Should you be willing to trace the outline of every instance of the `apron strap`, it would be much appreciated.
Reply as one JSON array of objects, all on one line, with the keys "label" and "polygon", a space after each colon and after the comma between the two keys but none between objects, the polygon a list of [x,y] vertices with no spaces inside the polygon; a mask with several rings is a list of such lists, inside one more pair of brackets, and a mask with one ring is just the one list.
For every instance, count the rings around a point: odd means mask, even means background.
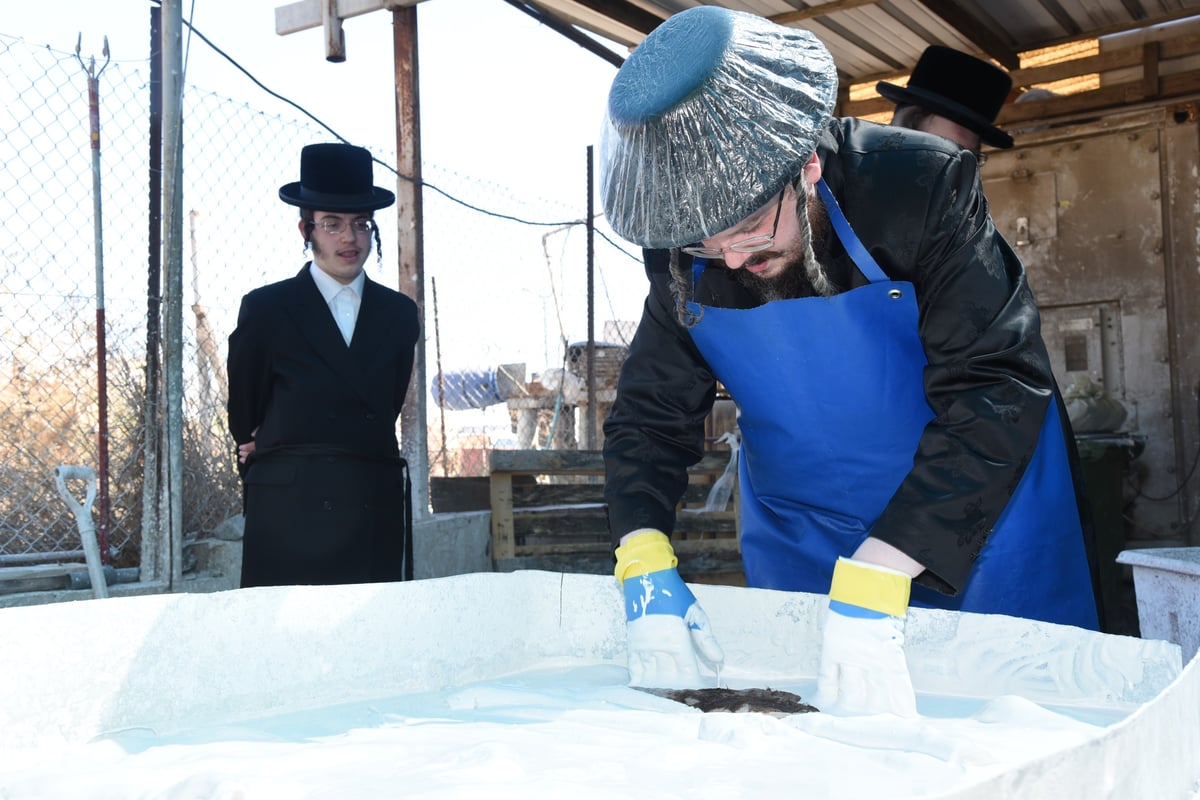
[{"label": "apron strap", "polygon": [[867,279],[873,283],[891,281],[856,236],[823,177],[816,185],[835,231],[851,258]]}]

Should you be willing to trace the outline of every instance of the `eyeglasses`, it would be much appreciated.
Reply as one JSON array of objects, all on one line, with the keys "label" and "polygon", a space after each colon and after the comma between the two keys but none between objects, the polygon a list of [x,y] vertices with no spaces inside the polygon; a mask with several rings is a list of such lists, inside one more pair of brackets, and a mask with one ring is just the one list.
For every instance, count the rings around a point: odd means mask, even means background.
[{"label": "eyeglasses", "polygon": [[[337,235],[343,233],[346,229],[347,221],[337,217],[331,217],[316,221],[310,221],[313,226],[321,227],[328,235]],[[348,222],[350,227],[356,234],[367,234],[376,228],[372,219],[355,219]]]},{"label": "eyeglasses", "polygon": [[739,253],[756,253],[770,248],[774,243],[781,211],[785,188],[780,194],[771,233],[767,235],[760,234],[736,241],[722,248],[717,248],[697,246],[688,246],[680,249],[684,252],[693,256],[707,258],[719,258],[727,251]]}]

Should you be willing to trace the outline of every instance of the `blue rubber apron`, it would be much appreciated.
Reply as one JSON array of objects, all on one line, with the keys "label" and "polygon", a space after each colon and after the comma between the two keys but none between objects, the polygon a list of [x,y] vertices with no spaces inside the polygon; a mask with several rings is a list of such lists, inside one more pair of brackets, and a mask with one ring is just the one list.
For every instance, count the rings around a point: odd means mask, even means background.
[{"label": "blue rubber apron", "polygon": [[[870,284],[838,295],[774,301],[749,310],[689,305],[702,319],[689,330],[707,362],[737,402],[743,443],[739,465],[743,562],[749,585],[762,588],[827,593],[835,560],[855,552],[910,469],[923,431],[934,415],[926,402],[922,380],[926,359],[918,334],[918,309],[912,283],[891,281],[858,240],[823,180],[817,185],[838,237]],[[1008,615],[1097,628],[1097,618],[1071,476],[1056,403],[1050,402],[1033,459],[975,563],[963,591],[953,598],[913,583],[912,605]]]}]

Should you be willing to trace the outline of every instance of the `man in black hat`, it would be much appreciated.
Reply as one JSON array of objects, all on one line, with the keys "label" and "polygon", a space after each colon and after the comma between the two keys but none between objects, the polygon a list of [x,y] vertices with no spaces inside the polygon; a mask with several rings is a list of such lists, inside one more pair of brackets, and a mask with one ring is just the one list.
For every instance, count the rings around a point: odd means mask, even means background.
[{"label": "man in black hat", "polygon": [[993,124],[1012,88],[1012,79],[1003,69],[968,54],[940,45],[932,45],[923,52],[905,87],[882,81],[875,86],[880,95],[897,104],[890,125],[932,133],[949,139],[975,154],[981,164],[987,160],[981,149],[982,143],[1001,149],[1012,148],[1013,138]]},{"label": "man in black hat", "polygon": [[381,246],[373,211],[393,205],[394,193],[374,185],[369,151],[343,143],[307,145],[301,152],[300,180],[280,187],[279,198],[300,209],[299,232],[313,257],[296,276],[255,290],[243,297],[236,328],[228,339],[229,427],[238,448],[238,468],[243,480],[245,525],[241,586],[375,582],[412,579],[411,507],[408,469],[399,452],[395,426],[409,385],[419,333],[417,307],[409,297],[369,279],[362,270],[373,243]]},{"label": "man in black hat", "polygon": [[664,20],[625,60],[610,89],[600,144],[600,190],[607,220],[619,236],[642,247],[650,289],[604,427],[605,497],[626,614],[631,682],[643,686],[702,686],[701,661],[717,669],[724,659],[718,636],[679,572],[670,536],[690,466],[700,459],[718,383],[733,397],[739,409],[739,544],[748,585],[775,590],[826,593],[819,660],[798,652],[797,661],[818,670],[814,706],[830,712],[915,714],[918,708],[903,649],[909,606],[1010,615],[1096,629],[1097,619],[1074,476],[1066,445],[1069,431],[1023,266],[989,218],[974,158],[944,138],[832,115],[839,85],[834,59],[815,35],[749,14],[701,4]]}]

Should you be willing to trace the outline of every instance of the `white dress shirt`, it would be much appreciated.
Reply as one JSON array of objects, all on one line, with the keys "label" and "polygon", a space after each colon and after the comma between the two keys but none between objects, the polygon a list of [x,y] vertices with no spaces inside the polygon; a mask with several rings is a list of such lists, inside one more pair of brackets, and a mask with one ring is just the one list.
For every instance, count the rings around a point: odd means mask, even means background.
[{"label": "white dress shirt", "polygon": [[333,317],[339,328],[348,347],[351,342],[361,302],[361,298],[365,281],[365,273],[360,271],[350,284],[342,284],[320,269],[314,262],[310,266],[310,273],[327,304]]}]

